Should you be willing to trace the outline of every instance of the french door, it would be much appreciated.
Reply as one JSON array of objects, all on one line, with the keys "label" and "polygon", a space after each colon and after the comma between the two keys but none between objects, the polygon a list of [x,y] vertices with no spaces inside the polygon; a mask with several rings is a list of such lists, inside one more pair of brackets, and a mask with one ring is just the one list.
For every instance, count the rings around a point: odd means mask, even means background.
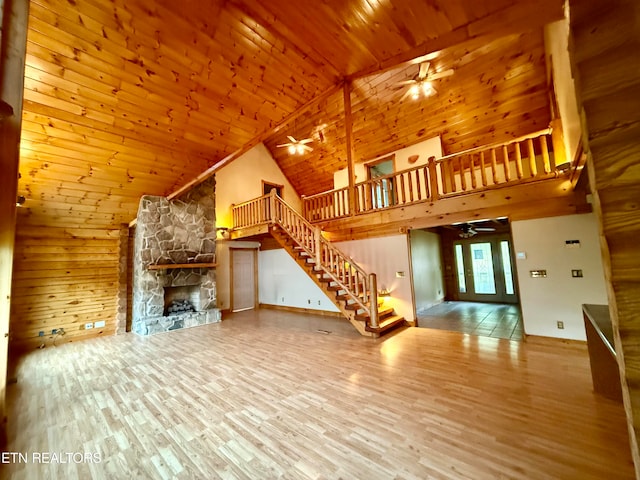
[{"label": "french door", "polygon": [[467,239],[454,242],[454,251],[459,299],[465,301],[512,303],[518,303],[512,255],[512,248],[508,236],[492,236],[481,239]]}]

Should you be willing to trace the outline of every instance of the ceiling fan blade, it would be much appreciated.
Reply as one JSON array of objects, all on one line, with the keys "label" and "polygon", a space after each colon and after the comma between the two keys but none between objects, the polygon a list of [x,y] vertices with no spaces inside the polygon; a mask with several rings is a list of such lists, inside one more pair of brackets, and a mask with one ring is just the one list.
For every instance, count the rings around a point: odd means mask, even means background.
[{"label": "ceiling fan blade", "polygon": [[296,143],[297,143],[296,139],[293,137],[288,135],[287,137],[291,142],[295,144]]},{"label": "ceiling fan blade", "polygon": [[401,86],[413,84],[417,83],[417,81],[413,79],[408,80],[402,81],[395,83],[395,85],[397,85]]},{"label": "ceiling fan blade", "polygon": [[306,138],[299,141],[297,142],[300,144],[304,145],[313,141],[313,139],[311,138]]},{"label": "ceiling fan blade", "polygon": [[473,227],[474,230],[478,232],[492,232],[496,231],[496,229],[492,227]]},{"label": "ceiling fan blade", "polygon": [[287,147],[295,145],[292,143],[287,143],[283,144],[275,145],[278,147]]},{"label": "ceiling fan blade", "polygon": [[408,97],[412,94],[411,89],[406,89],[405,93],[403,95],[400,100],[400,102],[402,102]]},{"label": "ceiling fan blade", "polygon": [[441,72],[435,73],[429,76],[429,80],[434,80],[450,76],[454,73],[454,69],[449,69]]},{"label": "ceiling fan blade", "polygon": [[424,79],[427,75],[430,66],[430,62],[425,62],[420,64],[420,67],[418,77],[420,80]]},{"label": "ceiling fan blade", "polygon": [[303,149],[310,152],[313,151],[313,148],[307,145],[302,145]]}]

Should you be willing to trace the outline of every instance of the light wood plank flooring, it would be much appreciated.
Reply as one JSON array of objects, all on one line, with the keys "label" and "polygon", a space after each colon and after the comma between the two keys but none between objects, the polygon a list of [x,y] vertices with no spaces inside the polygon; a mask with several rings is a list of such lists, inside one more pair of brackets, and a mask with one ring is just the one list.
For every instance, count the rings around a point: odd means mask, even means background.
[{"label": "light wood plank flooring", "polygon": [[377,340],[362,337],[344,320],[268,310],[237,313],[221,323],[143,338],[131,335],[95,339],[36,351],[23,358],[17,367],[18,383],[9,387],[9,452],[40,452],[99,452],[102,463],[3,464],[2,478],[29,479],[219,479],[530,479],[632,479],[633,474],[622,405],[593,394],[586,348],[581,345],[526,343],[411,327]]},{"label": "light wood plank flooring", "polygon": [[453,301],[447,301],[427,309],[417,311],[418,327],[439,329],[495,338],[504,338],[518,341],[522,339],[523,331],[519,305]]}]

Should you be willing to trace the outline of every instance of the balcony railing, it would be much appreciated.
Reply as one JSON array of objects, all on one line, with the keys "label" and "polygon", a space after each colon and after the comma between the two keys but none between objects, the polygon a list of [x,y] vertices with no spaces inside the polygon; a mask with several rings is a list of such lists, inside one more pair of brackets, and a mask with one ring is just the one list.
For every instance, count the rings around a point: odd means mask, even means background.
[{"label": "balcony railing", "polygon": [[342,188],[303,198],[303,211],[305,218],[312,222],[325,221],[423,202],[431,202],[443,198],[556,177],[555,168],[557,157],[563,157],[557,163],[564,163],[564,152],[554,154],[549,145],[559,144],[551,141],[551,129],[546,129],[503,143],[480,147],[437,159],[430,158],[428,163],[356,184],[354,188],[354,209],[352,213],[349,188]]}]

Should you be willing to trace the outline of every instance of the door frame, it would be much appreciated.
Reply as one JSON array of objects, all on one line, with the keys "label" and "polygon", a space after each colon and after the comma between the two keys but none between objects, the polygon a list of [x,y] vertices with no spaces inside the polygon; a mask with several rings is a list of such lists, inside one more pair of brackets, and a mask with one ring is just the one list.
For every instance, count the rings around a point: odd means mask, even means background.
[{"label": "door frame", "polygon": [[[513,246],[510,233],[500,233],[498,234],[490,234],[464,239],[454,240],[452,249],[455,272],[455,283],[457,290],[457,296],[460,301],[482,302],[489,303],[498,303],[519,304],[520,300],[517,277],[515,266]],[[470,287],[474,287],[472,264],[472,260],[470,257],[470,249],[464,247],[476,243],[490,243],[492,247],[492,263],[496,290],[496,294],[483,294],[469,293]],[[502,253],[499,246],[502,241],[507,241],[509,248],[509,262],[511,270],[514,294],[506,294],[506,286],[504,281],[504,271],[502,267]],[[463,245],[463,260],[465,264],[465,281],[467,288],[467,293],[461,293],[459,284],[455,249],[457,244]],[[499,270],[503,275],[495,275]]]},{"label": "door frame", "polygon": [[255,309],[259,308],[258,283],[258,247],[229,247],[230,261],[229,265],[230,267],[230,311],[234,313],[234,253],[241,250],[253,252],[254,274],[254,302],[253,308]]}]

